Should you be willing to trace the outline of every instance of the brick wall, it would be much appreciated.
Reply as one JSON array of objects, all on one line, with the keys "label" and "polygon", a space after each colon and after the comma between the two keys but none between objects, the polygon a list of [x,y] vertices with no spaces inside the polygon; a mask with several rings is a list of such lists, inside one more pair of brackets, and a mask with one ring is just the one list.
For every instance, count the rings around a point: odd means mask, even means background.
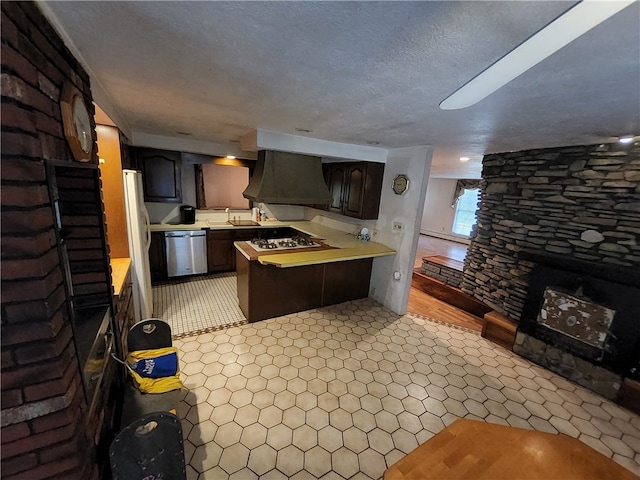
[{"label": "brick wall", "polygon": [[623,271],[640,269],[640,144],[630,145],[613,144],[544,149],[488,155],[483,160],[481,199],[477,222],[465,262],[462,290],[514,320],[519,321],[527,293],[533,262],[522,260],[523,252],[577,259],[593,263],[596,272],[599,265],[616,266]]},{"label": "brick wall", "polygon": [[[69,316],[63,273],[56,244],[54,217],[48,186],[47,162],[75,164],[64,138],[59,105],[60,92],[65,81],[72,81],[86,97],[87,105],[91,105],[89,78],[32,2],[2,2],[1,40],[1,122],[2,160],[1,183],[1,277],[2,297],[1,312],[2,344],[1,383],[2,395],[1,436],[2,478],[7,480],[22,479],[36,480],[44,478],[85,479],[97,478],[92,439],[87,433],[87,409]],[[91,163],[98,165],[95,153]]]}]

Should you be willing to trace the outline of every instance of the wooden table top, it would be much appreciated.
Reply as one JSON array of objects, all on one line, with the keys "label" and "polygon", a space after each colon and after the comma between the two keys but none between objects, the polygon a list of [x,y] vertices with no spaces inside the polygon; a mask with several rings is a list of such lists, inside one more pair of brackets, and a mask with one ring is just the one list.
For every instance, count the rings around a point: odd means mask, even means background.
[{"label": "wooden table top", "polygon": [[553,434],[464,419],[459,419],[384,471],[384,480],[472,479],[477,480],[540,480],[559,479],[566,480],[639,479],[634,474],[577,439],[561,434]]}]

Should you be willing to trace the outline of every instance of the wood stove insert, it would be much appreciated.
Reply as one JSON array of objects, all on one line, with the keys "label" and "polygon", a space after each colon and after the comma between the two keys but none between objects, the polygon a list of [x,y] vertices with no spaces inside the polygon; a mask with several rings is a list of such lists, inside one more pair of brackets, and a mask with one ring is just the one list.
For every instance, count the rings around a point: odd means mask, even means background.
[{"label": "wood stove insert", "polygon": [[623,378],[635,377],[640,355],[638,348],[640,341],[640,273],[629,269],[589,263],[552,256],[526,258],[535,262],[514,346],[515,352],[611,399],[617,398]]}]

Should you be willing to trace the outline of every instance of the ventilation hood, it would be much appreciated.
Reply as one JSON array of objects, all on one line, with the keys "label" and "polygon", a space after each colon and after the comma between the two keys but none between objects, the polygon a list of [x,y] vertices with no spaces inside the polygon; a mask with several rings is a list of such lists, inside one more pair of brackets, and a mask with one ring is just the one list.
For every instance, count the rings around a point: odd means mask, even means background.
[{"label": "ventilation hood", "polygon": [[258,152],[258,157],[255,169],[248,186],[243,193],[244,197],[255,202],[278,204],[328,204],[331,198],[323,176],[320,157],[277,151],[263,150]]}]

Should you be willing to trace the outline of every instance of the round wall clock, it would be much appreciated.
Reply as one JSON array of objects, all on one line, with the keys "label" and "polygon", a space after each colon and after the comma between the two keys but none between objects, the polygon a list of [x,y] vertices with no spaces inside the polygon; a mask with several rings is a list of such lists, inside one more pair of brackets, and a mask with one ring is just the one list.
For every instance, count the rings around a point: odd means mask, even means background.
[{"label": "round wall clock", "polygon": [[93,140],[90,116],[83,97],[81,93],[71,82],[67,82],[64,86],[61,94],[60,103],[62,117],[65,136],[75,160],[82,162],[88,162],[91,158],[93,147]]},{"label": "round wall clock", "polygon": [[400,174],[395,177],[393,181],[393,189],[394,193],[400,195],[405,193],[408,188],[409,184],[409,180],[407,176],[403,174]]}]

